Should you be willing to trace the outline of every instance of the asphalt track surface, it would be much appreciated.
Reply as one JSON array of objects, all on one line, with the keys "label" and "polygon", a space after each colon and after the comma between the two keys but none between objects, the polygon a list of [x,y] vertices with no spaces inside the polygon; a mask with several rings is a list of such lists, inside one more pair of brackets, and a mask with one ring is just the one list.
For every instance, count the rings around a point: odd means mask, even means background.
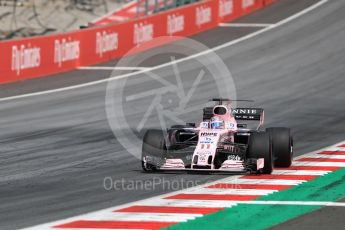
[{"label": "asphalt track surface", "polygon": [[[156,186],[154,190],[105,190],[103,184],[104,177],[138,181],[151,181],[154,175],[141,173],[139,161],[118,143],[109,126],[105,110],[105,95],[106,83],[67,91],[0,102],[0,153],[0,217],[1,229],[14,229],[52,221],[165,193],[172,191],[161,185]],[[218,54],[231,71],[236,86],[238,98],[256,99],[255,106],[263,106],[266,110],[266,126],[287,126],[292,128],[295,136],[295,153],[298,155],[345,140],[345,108],[344,104],[345,92],[345,44],[345,1],[335,0],[287,24],[230,47],[219,50]],[[2,97],[67,86],[109,77],[110,71],[83,70],[58,75],[48,78],[0,86]],[[271,7],[239,20],[244,23],[274,23],[318,1],[302,0],[282,0]],[[221,27],[193,37],[208,46],[213,47],[252,32],[261,28],[237,28]],[[277,229],[293,229],[291,224],[316,229],[322,229],[321,225],[311,220],[325,218],[327,211],[320,211],[295,219],[290,223],[279,225]],[[199,183],[222,178],[225,175],[163,174],[157,174],[156,177],[168,181],[191,181]],[[202,67],[193,60],[177,64],[187,89]],[[128,92],[145,91],[155,85],[152,79],[144,74],[140,74],[129,81]],[[201,82],[201,90],[196,91],[195,101],[200,102],[218,94],[210,81]],[[127,119],[137,123],[148,105],[148,99],[138,100],[136,109],[128,111]],[[172,66],[153,71],[165,79],[173,78]],[[143,66],[156,65],[158,60],[162,62],[171,55],[165,55],[143,62]],[[189,114],[187,119],[200,118],[200,111]],[[342,208],[336,216],[344,216],[345,212]],[[109,67],[116,62],[102,64]]]}]

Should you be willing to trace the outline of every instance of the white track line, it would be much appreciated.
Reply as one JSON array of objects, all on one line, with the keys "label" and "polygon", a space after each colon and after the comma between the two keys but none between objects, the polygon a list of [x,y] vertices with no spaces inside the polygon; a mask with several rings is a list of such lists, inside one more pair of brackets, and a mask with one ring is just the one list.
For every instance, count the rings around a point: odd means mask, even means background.
[{"label": "white track line", "polygon": [[288,205],[307,206],[326,206],[341,207],[345,207],[345,203],[343,202],[332,202],[306,201],[239,201],[236,203],[240,204],[244,204],[263,205]]},{"label": "white track line", "polygon": [[301,161],[295,161],[293,164],[293,166],[321,166],[330,167],[328,166],[333,167],[345,167],[345,162],[317,162]]},{"label": "white track line", "polygon": [[79,67],[76,69],[83,70],[130,70],[128,71],[135,70],[147,70],[151,68],[145,67],[122,67],[114,66],[116,67],[112,66],[114,67],[108,66],[85,66],[83,67]]},{"label": "white track line", "polygon": [[241,184],[258,184],[275,185],[297,185],[302,183],[306,181],[304,180],[288,180],[270,179],[238,179],[236,182],[236,183]]},{"label": "white track line", "polygon": [[192,189],[184,193],[185,194],[207,194],[226,195],[258,195],[262,196],[270,194],[278,191],[279,190],[274,190],[254,189],[227,189],[207,188],[201,188],[203,189],[198,189],[192,190]]},{"label": "white track line", "polygon": [[182,207],[193,207],[212,208],[218,208],[231,207],[236,205],[237,203],[233,201],[229,201],[209,200],[191,200],[171,199],[156,199],[154,203],[148,202],[150,201],[138,202],[137,206],[138,205],[161,206]]},{"label": "white track line", "polygon": [[238,39],[231,41],[215,47],[211,49],[183,58],[166,63],[144,70],[139,71],[109,78],[82,84],[51,90],[44,91],[14,96],[3,98],[0,99],[0,102],[18,99],[55,93],[70,90],[86,87],[108,82],[109,81],[126,78],[138,75],[145,72],[159,69],[175,64],[187,61],[195,58],[201,56],[232,46],[239,43],[250,39],[284,25],[306,14],[327,3],[330,0],[322,0],[311,6],[285,19],[280,21],[272,26],[268,27],[247,35]]},{"label": "white track line", "polygon": [[197,217],[201,217],[204,215],[202,214],[196,214],[174,213],[152,213],[148,212],[143,213],[139,212],[108,212],[108,213],[100,215],[93,215],[89,217],[87,217],[87,220],[93,221],[145,221],[166,222],[183,222],[189,220],[195,219]]},{"label": "white track line", "polygon": [[324,175],[332,171],[315,170],[284,170],[274,169],[272,175],[305,175]]},{"label": "white track line", "polygon": [[320,161],[323,161],[321,160],[325,158],[328,159],[345,159],[345,155],[328,154],[327,154],[310,154],[312,155],[308,155],[307,158],[320,158]]},{"label": "white track line", "polygon": [[253,28],[260,27],[258,28],[264,27],[268,27],[276,25],[274,24],[255,23],[220,23],[219,26],[222,27],[241,27],[239,28],[244,27],[255,27]]},{"label": "white track line", "polygon": [[[180,204],[175,206],[189,207],[218,207],[220,208],[225,207],[223,208],[235,206],[238,204],[249,204],[276,205],[303,205],[324,206],[345,207],[345,202],[335,202],[313,201],[238,201],[234,202],[230,201],[215,201],[209,200],[189,201],[187,200]],[[171,200],[169,201],[173,201],[173,203],[169,202],[166,202],[166,200],[161,200],[154,204],[154,206],[174,206],[175,202],[180,201],[178,200]],[[147,204],[145,205],[149,205],[151,204]]]}]

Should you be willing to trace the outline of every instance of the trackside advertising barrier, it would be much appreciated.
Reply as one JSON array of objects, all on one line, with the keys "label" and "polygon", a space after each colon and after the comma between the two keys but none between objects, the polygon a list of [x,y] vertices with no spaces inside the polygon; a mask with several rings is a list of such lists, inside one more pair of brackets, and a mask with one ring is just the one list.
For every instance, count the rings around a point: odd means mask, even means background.
[{"label": "trackside advertising barrier", "polygon": [[[137,47],[137,51],[141,51],[173,41],[173,38],[169,39],[170,36],[190,36],[215,27],[221,22],[227,22],[257,10],[274,1],[270,0],[208,0],[189,5],[157,14],[133,20],[120,24],[91,28],[68,33],[37,37],[14,40],[0,42],[0,83],[7,83],[27,79],[40,77],[71,70],[81,66],[85,66],[92,65],[123,56],[132,48]],[[152,42],[153,39],[162,36],[169,36],[163,42],[158,43]]]}]

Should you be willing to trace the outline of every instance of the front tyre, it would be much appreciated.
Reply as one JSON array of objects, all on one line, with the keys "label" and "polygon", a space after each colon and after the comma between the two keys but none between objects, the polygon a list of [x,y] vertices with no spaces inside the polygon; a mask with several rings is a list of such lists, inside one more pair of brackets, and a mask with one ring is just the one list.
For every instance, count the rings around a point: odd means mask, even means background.
[{"label": "front tyre", "polygon": [[290,167],[292,163],[293,155],[293,140],[290,129],[288,128],[269,128],[265,130],[270,134],[272,141],[273,148],[274,164],[275,167]]},{"label": "front tyre", "polygon": [[159,130],[147,130],[145,134],[143,140],[142,151],[141,162],[143,171],[147,172],[151,172],[156,170],[157,168],[157,161],[154,161],[154,159],[162,159],[166,150],[166,147],[164,135],[163,131]]},{"label": "front tyre", "polygon": [[262,169],[262,173],[265,174],[271,174],[273,170],[273,163],[272,146],[271,139],[269,134],[264,132],[259,132],[261,133],[254,133],[249,137],[248,154],[248,158],[253,158],[255,159],[264,158],[264,168]]}]

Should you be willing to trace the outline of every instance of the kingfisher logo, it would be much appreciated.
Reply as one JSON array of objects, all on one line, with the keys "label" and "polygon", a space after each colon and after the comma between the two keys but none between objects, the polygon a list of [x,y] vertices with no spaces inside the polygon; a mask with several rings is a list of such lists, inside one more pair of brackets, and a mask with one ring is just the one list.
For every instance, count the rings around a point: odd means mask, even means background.
[{"label": "kingfisher logo", "polygon": [[75,60],[79,59],[80,55],[80,41],[76,40],[72,40],[69,36],[69,38],[64,38],[60,40],[59,39],[55,40],[54,53],[54,63],[57,63],[60,68],[64,62]]},{"label": "kingfisher logo", "polygon": [[41,49],[37,47],[31,47],[31,44],[28,44],[27,47],[25,45],[15,46],[17,45],[12,46],[12,63],[11,67],[12,71],[15,71],[17,75],[20,75],[21,71],[21,70],[39,67],[41,62]]},{"label": "kingfisher logo", "polygon": [[245,8],[243,9],[253,6],[255,4],[255,0],[242,0],[242,8]]},{"label": "kingfisher logo", "polygon": [[233,0],[219,0],[219,17],[221,17],[221,18],[232,14],[233,13],[234,5]]},{"label": "kingfisher logo", "polygon": [[147,42],[153,39],[154,32],[154,28],[153,24],[136,23],[135,25],[134,23],[134,41],[133,41],[135,45],[139,45],[145,42]]},{"label": "kingfisher logo", "polygon": [[212,18],[212,12],[210,7],[207,7],[201,6],[196,8],[196,23],[199,27],[204,24],[211,22]]},{"label": "kingfisher logo", "polygon": [[184,22],[184,17],[185,16],[181,15],[172,14],[167,16],[167,34],[172,35],[175,33],[180,32],[184,30],[185,20]]},{"label": "kingfisher logo", "polygon": [[102,57],[104,53],[114,51],[118,49],[119,41],[118,37],[118,33],[114,32],[112,33],[108,33],[105,31],[101,31],[103,32],[97,32],[96,35],[96,53],[100,56],[98,57]]}]

